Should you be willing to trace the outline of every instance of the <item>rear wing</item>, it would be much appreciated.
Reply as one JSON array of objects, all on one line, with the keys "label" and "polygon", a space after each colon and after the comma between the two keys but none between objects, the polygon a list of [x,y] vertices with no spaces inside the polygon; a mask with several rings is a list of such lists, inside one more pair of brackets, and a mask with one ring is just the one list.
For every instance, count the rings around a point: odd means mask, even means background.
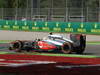
[{"label": "rear wing", "polygon": [[84,43],[86,43],[86,35],[84,34],[70,34],[70,40],[72,40],[76,45],[80,45]]}]

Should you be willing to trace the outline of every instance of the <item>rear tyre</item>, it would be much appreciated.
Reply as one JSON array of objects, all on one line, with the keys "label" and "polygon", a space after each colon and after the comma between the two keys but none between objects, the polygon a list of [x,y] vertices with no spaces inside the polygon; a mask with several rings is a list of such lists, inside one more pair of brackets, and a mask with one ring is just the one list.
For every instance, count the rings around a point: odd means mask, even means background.
[{"label": "rear tyre", "polygon": [[68,54],[72,52],[72,48],[71,43],[67,42],[66,44],[65,42],[61,48],[62,50],[61,51],[66,54]]},{"label": "rear tyre", "polygon": [[81,36],[80,39],[80,45],[77,51],[76,50],[76,54],[83,54],[84,51],[86,46],[86,36]]}]

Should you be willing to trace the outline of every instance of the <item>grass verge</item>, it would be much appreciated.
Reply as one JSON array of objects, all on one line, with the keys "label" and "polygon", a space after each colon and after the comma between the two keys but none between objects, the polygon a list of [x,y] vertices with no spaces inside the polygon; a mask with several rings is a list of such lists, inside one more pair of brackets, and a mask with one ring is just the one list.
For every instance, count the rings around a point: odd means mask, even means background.
[{"label": "grass verge", "polygon": [[45,53],[33,52],[28,52],[22,53],[10,52],[1,51],[0,54],[20,54],[33,55],[37,55],[50,56],[54,56],[67,57],[72,57],[85,58],[100,58],[100,56],[90,55],[83,55],[71,54],[64,54],[52,53]]}]

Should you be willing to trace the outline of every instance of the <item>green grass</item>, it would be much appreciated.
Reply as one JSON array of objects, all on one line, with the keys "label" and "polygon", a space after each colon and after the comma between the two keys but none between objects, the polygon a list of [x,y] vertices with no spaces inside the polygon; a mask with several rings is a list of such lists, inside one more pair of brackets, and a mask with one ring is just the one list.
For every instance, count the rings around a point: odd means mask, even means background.
[{"label": "green grass", "polygon": [[100,58],[100,56],[96,56],[88,55],[83,55],[71,54],[42,54],[40,55],[52,56],[59,56],[70,57],[74,57],[87,58]]},{"label": "green grass", "polygon": [[13,41],[15,40],[0,40],[0,43],[8,43]]},{"label": "green grass", "polygon": [[32,52],[25,52],[21,53],[13,52],[7,52],[1,51],[0,54],[22,54],[33,55],[37,55],[50,56],[54,56],[67,57],[72,57],[85,58],[100,58],[100,56],[90,55],[83,55],[71,54],[63,54],[51,53],[44,53]]},{"label": "green grass", "polygon": [[88,44],[100,45],[100,41],[87,41],[89,42],[85,42]]},{"label": "green grass", "polygon": [[100,56],[90,55],[84,55],[72,54],[64,54],[52,53],[25,53],[27,54],[34,55],[38,55],[51,56],[55,56],[68,57],[73,57],[86,58],[100,58]]},{"label": "green grass", "polygon": [[0,51],[0,54],[17,54],[14,52],[12,52]]}]

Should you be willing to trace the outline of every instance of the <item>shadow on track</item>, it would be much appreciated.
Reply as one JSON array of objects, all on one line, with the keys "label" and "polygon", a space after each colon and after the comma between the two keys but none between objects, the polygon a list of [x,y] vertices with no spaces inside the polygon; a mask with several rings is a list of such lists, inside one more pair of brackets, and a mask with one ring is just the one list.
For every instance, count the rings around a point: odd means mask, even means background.
[{"label": "shadow on track", "polygon": [[[86,48],[85,53],[84,51],[83,55],[99,55],[100,57],[100,45],[87,45]],[[0,51],[3,51],[12,52],[8,50],[9,44],[10,43],[3,43],[1,44],[0,45]],[[48,51],[44,52],[43,51],[38,53],[59,53],[60,54],[62,52],[58,51],[60,52],[54,51],[46,52]]]}]

